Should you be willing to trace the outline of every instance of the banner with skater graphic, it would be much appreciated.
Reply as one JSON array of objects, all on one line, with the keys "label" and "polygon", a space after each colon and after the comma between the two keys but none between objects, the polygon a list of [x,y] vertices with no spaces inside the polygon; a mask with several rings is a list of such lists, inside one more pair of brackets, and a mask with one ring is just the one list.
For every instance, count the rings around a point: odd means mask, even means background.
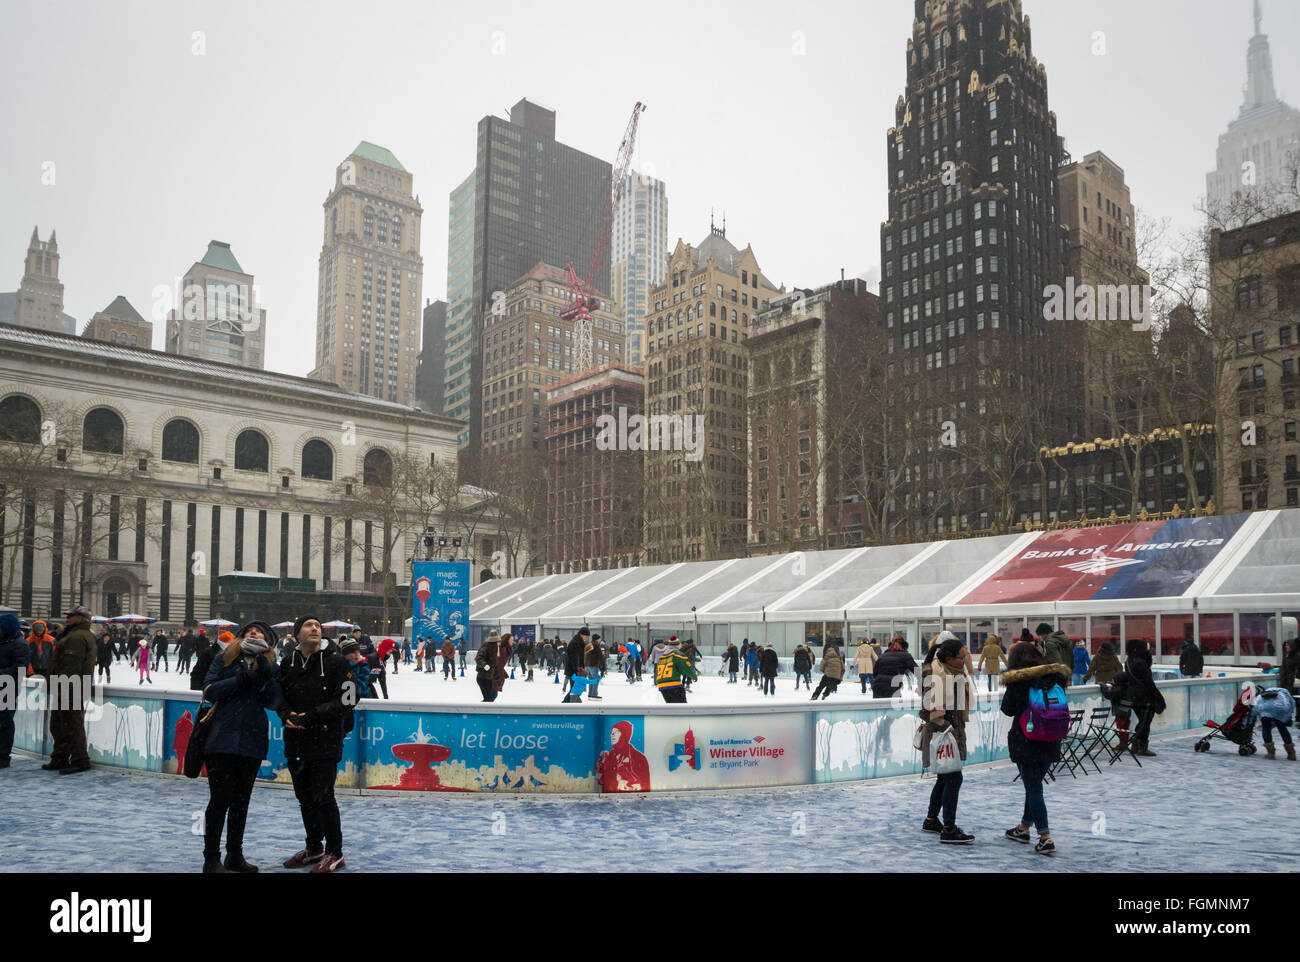
[{"label": "banner with skater graphic", "polygon": [[649,774],[655,790],[805,784],[812,780],[812,761],[809,747],[812,741],[812,716],[807,712],[704,717],[696,716],[647,716],[645,720],[645,752],[649,765]]},{"label": "banner with skater graphic", "polygon": [[411,637],[432,637],[439,646],[447,639],[458,645],[462,639],[466,639],[469,626],[469,594],[471,575],[469,562],[418,561],[413,564]]},{"label": "banner with skater graphic", "polygon": [[596,773],[600,781],[601,791],[607,793],[625,793],[647,792],[652,789],[649,761],[645,753],[645,719],[641,716],[606,716],[601,719],[603,726],[601,752],[597,759]]},{"label": "banner with skater graphic", "polygon": [[534,643],[536,639],[536,624],[530,624],[528,625],[512,625],[510,630],[513,639],[516,644],[529,643]]},{"label": "banner with skater graphic", "polygon": [[365,787],[380,790],[464,792],[593,792],[598,790],[593,764],[596,754],[600,719],[595,716],[464,714],[417,713],[368,709],[356,732],[364,744]]}]

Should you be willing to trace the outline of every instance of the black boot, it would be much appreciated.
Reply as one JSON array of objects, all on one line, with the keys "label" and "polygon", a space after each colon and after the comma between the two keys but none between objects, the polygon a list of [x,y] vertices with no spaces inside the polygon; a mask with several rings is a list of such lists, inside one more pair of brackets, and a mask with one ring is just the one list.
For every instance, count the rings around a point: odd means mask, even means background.
[{"label": "black boot", "polygon": [[228,851],[228,852],[223,864],[225,870],[234,873],[255,873],[259,871],[257,866],[247,862],[240,851]]},{"label": "black boot", "polygon": [[224,867],[219,856],[205,856],[202,874],[228,874],[230,870]]}]

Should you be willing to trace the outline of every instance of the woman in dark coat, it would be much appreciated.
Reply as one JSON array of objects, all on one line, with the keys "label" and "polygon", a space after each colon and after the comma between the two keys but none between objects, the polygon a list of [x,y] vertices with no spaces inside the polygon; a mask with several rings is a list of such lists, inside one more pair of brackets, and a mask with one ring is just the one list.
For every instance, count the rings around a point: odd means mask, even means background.
[{"label": "woman in dark coat", "polygon": [[110,636],[106,633],[97,640],[97,662],[98,674],[103,676],[104,681],[111,684],[111,667],[114,660],[114,649]]},{"label": "woman in dark coat", "polygon": [[495,700],[500,689],[497,685],[497,677],[499,672],[503,675],[504,671],[499,664],[499,648],[497,639],[492,639],[481,644],[475,657],[476,681],[483,695],[483,702],[491,702]]},{"label": "woman in dark coat", "polygon": [[1296,679],[1297,673],[1300,668],[1300,639],[1293,639],[1283,643],[1283,659],[1279,674],[1279,686],[1285,689],[1293,695],[1297,694]]},{"label": "woman in dark coat", "polygon": [[725,656],[729,678],[728,684],[733,684],[737,683],[737,676],[739,669],[740,652],[733,643],[728,645]]},{"label": "woman in dark coat", "polygon": [[[269,724],[265,709],[275,707],[281,699],[273,653],[276,636],[274,630],[264,622],[251,622],[242,627],[220,656],[213,660],[205,680],[204,699],[216,703],[213,723],[204,749],[210,795],[205,821],[203,873],[252,872],[259,870],[243,858],[243,836],[251,794],[261,762],[267,757]],[[226,860],[220,860],[220,842],[223,823],[226,829]]]},{"label": "woman in dark coat", "polygon": [[1008,839],[1024,843],[1030,842],[1029,826],[1032,822],[1040,835],[1035,851],[1041,854],[1052,854],[1056,851],[1050,835],[1047,812],[1043,794],[1043,783],[1047,772],[1060,758],[1060,743],[1051,741],[1031,741],[1022,731],[1019,720],[1029,706],[1031,688],[1046,691],[1056,684],[1064,685],[1070,678],[1070,667],[1046,660],[1046,656],[1033,645],[1018,644],[1012,651],[1008,667],[1001,680],[1005,688],[1000,711],[1012,719],[1008,740],[1010,758],[1018,766],[1025,793],[1024,811],[1018,826],[1005,832]]},{"label": "woman in dark coat", "polygon": [[1131,679],[1130,698],[1134,710],[1139,717],[1130,744],[1130,752],[1141,757],[1155,757],[1156,753],[1149,749],[1148,744],[1150,729],[1155,715],[1162,713],[1165,709],[1165,702],[1155,683],[1151,670],[1152,658],[1146,642],[1140,639],[1130,639],[1126,644],[1126,659],[1125,670]]}]

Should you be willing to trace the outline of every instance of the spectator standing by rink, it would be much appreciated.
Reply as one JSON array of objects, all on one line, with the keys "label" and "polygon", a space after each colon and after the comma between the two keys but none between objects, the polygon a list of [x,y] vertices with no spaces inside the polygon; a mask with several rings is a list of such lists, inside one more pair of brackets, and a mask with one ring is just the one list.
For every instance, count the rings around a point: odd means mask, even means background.
[{"label": "spectator standing by rink", "polygon": [[84,715],[84,700],[90,689],[97,658],[95,639],[90,629],[91,611],[79,605],[65,613],[65,626],[57,638],[49,665],[50,730],[53,740],[49,762],[41,768],[69,774],[90,770],[90,762],[87,751]]},{"label": "spectator standing by rink", "polygon": [[1072,652],[1073,662],[1073,668],[1071,681],[1073,685],[1081,685],[1091,663],[1091,659],[1082,640],[1076,642]]},{"label": "spectator standing by rink", "polygon": [[456,651],[456,645],[448,638],[443,643],[441,651],[443,662],[443,668],[444,680],[454,679]]},{"label": "spectator standing by rink", "polygon": [[[7,684],[16,695],[26,675],[30,649],[23,636],[19,619],[11,613],[0,614],[0,676],[7,676]],[[14,716],[17,709],[17,698],[0,697],[0,769],[10,768],[11,754],[15,731]]]},{"label": "spectator standing by rink", "polygon": [[1199,678],[1204,669],[1204,662],[1201,650],[1196,644],[1193,638],[1189,635],[1183,641],[1181,647],[1179,661],[1180,674],[1185,678]]},{"label": "spectator standing by rink", "polygon": [[818,686],[813,692],[811,700],[817,700],[820,694],[823,700],[837,689],[844,675],[844,661],[837,648],[831,644],[827,644],[824,649],[820,669],[823,673]]},{"label": "spectator standing by rink", "polygon": [[376,697],[371,680],[371,669],[367,659],[361,652],[360,643],[354,639],[345,637],[339,647],[339,653],[347,660],[357,699],[367,699]]},{"label": "spectator standing by rink", "polygon": [[813,664],[813,658],[810,650],[804,643],[795,647],[793,655],[793,669],[796,676],[795,692],[799,690],[800,680],[804,683],[805,690],[811,690],[811,672]]},{"label": "spectator standing by rink", "polygon": [[978,664],[979,671],[987,678],[987,689],[991,692],[997,690],[999,677],[1003,669],[1007,664],[1006,656],[998,639],[991,634],[987,634]]},{"label": "spectator standing by rink", "polygon": [[313,864],[312,872],[320,875],[345,868],[339,811],[333,791],[345,735],[350,729],[356,698],[347,661],[341,655],[323,649],[322,625],[317,617],[303,615],[296,620],[293,633],[298,646],[281,662],[279,681],[283,696],[280,716],[284,724],[284,752],[302,814],[306,838],[305,847],[283,862],[284,868],[298,868]]},{"label": "spectator standing by rink", "polygon": [[652,652],[651,661],[655,670],[655,683],[665,702],[671,704],[683,704],[687,701],[686,697],[685,680],[699,677],[688,659],[680,650],[677,638],[674,634],[667,643],[659,643]]},{"label": "spectator standing by rink", "polygon": [[861,694],[866,694],[868,687],[874,680],[874,668],[878,654],[864,639],[860,639],[855,657],[851,665],[852,671],[858,674],[861,685]]},{"label": "spectator standing by rink", "polygon": [[1060,741],[1029,740],[1019,721],[1030,706],[1031,690],[1049,691],[1058,682],[1064,685],[1066,666],[1047,662],[1045,657],[1035,646],[1020,644],[1013,649],[1003,681],[1004,685],[1001,712],[1012,719],[1008,735],[1008,747],[1011,760],[1017,765],[1025,794],[1025,803],[1022,818],[1016,826],[1005,833],[1008,839],[1026,844],[1031,841],[1029,829],[1032,824],[1040,836],[1034,850],[1040,854],[1054,854],[1056,848],[1051,838],[1047,811],[1043,793],[1043,783],[1048,771],[1060,758]]},{"label": "spectator standing by rink", "polygon": [[[736,684],[739,670],[739,651],[733,642],[728,647],[724,656],[729,676],[728,684]],[[629,663],[629,680],[631,677],[631,666]]]},{"label": "spectator standing by rink", "polygon": [[1253,719],[1262,719],[1262,730],[1267,760],[1275,760],[1275,747],[1272,736],[1273,729],[1277,728],[1281,735],[1288,760],[1296,761],[1297,757],[1289,726],[1295,711],[1295,702],[1289,691],[1282,687],[1274,687],[1264,691],[1255,700],[1251,709]]},{"label": "spectator standing by rink", "polygon": [[[277,708],[283,698],[276,680],[279,671],[274,661],[275,632],[267,623],[255,621],[242,626],[219,658],[213,662],[205,679],[205,699],[215,704],[211,730],[203,748],[210,798],[205,814],[203,873],[257,873],[258,867],[246,861],[243,854],[243,841],[249,803],[261,761],[267,756],[269,741],[266,708]],[[219,854],[223,824],[226,830],[226,857],[223,863]]]},{"label": "spectator standing by rink", "polygon": [[1151,655],[1145,640],[1131,639],[1126,642],[1126,654],[1125,673],[1130,677],[1129,698],[1139,718],[1130,745],[1130,753],[1142,757],[1155,757],[1156,753],[1150,750],[1148,745],[1150,729],[1155,715],[1160,714],[1165,710],[1166,704],[1154,681],[1151,669]]}]

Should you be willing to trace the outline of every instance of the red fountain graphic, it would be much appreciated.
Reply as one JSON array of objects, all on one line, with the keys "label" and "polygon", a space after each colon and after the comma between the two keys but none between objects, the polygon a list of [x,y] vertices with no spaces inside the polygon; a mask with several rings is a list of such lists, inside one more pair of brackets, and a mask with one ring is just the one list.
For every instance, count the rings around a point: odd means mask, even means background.
[{"label": "red fountain graphic", "polygon": [[425,612],[425,608],[427,601],[431,595],[431,583],[427,577],[422,577],[416,580],[415,593],[420,602],[420,616],[424,618]]},{"label": "red fountain graphic", "polygon": [[378,785],[369,787],[382,790],[470,792],[474,790],[442,785],[433,765],[448,760],[452,753],[449,747],[431,742],[431,738],[423,733],[421,721],[413,742],[394,746],[391,750],[394,756],[403,761],[412,762],[412,767],[401,772],[397,785]]}]

